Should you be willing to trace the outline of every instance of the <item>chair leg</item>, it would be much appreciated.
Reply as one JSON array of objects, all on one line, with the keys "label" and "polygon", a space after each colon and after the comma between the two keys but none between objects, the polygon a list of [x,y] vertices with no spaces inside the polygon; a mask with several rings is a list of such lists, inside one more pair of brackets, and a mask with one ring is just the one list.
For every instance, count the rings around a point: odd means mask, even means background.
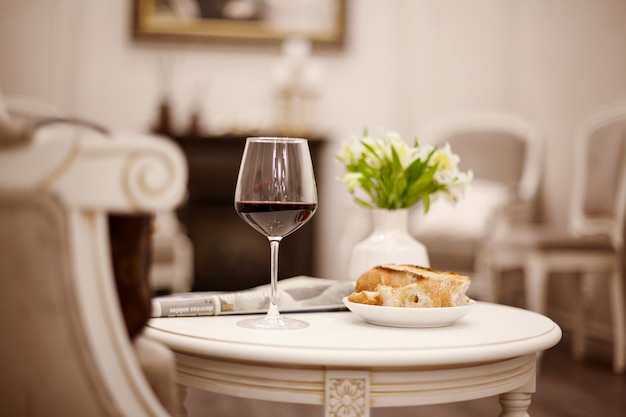
[{"label": "chair leg", "polygon": [[547,287],[548,271],[546,271],[545,261],[543,256],[540,252],[534,251],[529,254],[525,263],[524,270],[525,301],[527,308],[538,313],[545,314],[547,307]]},{"label": "chair leg", "polygon": [[481,282],[479,293],[482,301],[491,302],[498,302],[499,296],[499,271],[495,266],[491,258],[486,252],[486,250],[481,248],[476,252],[475,268],[476,274]]},{"label": "chair leg", "polygon": [[611,307],[613,327],[613,342],[614,346],[613,367],[613,371],[618,374],[624,373],[626,369],[626,312],[623,277],[622,273],[623,267],[622,262],[618,260],[611,275],[610,289],[611,293]]},{"label": "chair leg", "polygon": [[575,282],[573,294],[574,316],[574,325],[572,349],[572,355],[575,361],[580,361],[585,357],[586,353],[587,308],[584,293],[585,277],[578,275],[575,278]]}]

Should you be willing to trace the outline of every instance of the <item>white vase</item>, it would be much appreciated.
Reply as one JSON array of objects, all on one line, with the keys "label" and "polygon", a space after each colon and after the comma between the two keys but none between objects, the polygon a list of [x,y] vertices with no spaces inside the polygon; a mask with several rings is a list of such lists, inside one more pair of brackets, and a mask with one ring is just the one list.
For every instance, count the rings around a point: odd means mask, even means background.
[{"label": "white vase", "polygon": [[409,264],[430,267],[429,259],[426,247],[408,233],[408,209],[389,210],[379,209],[372,209],[371,214],[373,230],[371,234],[362,241],[356,244],[352,252],[349,268],[349,279],[356,281],[361,274],[374,266],[391,263],[402,264]]}]

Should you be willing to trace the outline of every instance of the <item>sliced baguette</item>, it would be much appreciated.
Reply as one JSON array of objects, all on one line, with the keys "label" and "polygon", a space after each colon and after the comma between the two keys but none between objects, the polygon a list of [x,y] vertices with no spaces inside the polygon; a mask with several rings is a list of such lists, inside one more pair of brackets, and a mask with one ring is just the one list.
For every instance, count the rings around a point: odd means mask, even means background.
[{"label": "sliced baguette", "polygon": [[[349,296],[349,301],[378,305],[401,307],[448,307],[469,304],[469,299],[466,294],[470,281],[469,277],[452,272],[442,272],[429,268],[413,265],[386,264],[374,267],[360,276],[356,283],[354,293]],[[379,299],[370,293],[375,293],[381,295]],[[377,300],[375,304],[372,300]]]}]

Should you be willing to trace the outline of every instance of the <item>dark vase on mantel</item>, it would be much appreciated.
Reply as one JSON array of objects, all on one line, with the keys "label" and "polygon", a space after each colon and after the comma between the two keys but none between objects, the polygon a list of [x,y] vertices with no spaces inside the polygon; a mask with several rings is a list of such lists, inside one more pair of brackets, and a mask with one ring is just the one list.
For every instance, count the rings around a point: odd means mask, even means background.
[{"label": "dark vase on mantel", "polygon": [[202,137],[206,135],[206,131],[201,119],[199,110],[193,110],[189,118],[189,122],[187,128],[186,134],[188,137],[195,138]]},{"label": "dark vase on mantel", "polygon": [[172,135],[171,114],[171,106],[167,98],[163,98],[159,105],[157,119],[152,129],[153,133],[165,135]]}]

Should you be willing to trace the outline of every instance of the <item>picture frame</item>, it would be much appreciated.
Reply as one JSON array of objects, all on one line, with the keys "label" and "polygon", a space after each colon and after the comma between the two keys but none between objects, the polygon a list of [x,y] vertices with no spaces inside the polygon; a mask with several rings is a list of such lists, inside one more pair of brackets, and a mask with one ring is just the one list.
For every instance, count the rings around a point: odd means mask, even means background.
[{"label": "picture frame", "polygon": [[319,0],[313,1],[291,0],[133,0],[133,16],[132,33],[136,42],[163,42],[213,44],[276,46],[281,44],[284,39],[291,36],[301,36],[307,38],[315,48],[340,49],[344,46],[345,34],[347,0]]}]

